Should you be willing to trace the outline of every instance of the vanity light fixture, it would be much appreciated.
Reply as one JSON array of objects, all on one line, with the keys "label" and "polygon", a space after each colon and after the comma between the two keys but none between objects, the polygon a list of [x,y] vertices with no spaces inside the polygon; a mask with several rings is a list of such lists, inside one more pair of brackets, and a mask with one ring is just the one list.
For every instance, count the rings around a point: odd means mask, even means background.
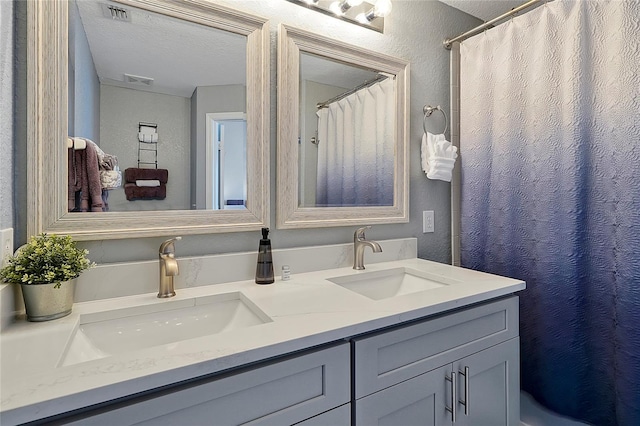
[{"label": "vanity light fixture", "polygon": [[330,8],[332,12],[339,16],[343,16],[348,10],[355,6],[358,6],[362,4],[364,0],[343,0],[339,1],[335,1],[331,4]]},{"label": "vanity light fixture", "polygon": [[287,0],[290,2],[328,15],[338,19],[380,32],[384,32],[384,17],[390,13],[391,9],[391,0]]},{"label": "vanity light fixture", "polygon": [[384,18],[390,13],[392,9],[392,5],[391,0],[377,0],[373,8],[371,8],[368,12],[359,14],[355,19],[362,23],[367,23],[371,22],[377,18]]}]

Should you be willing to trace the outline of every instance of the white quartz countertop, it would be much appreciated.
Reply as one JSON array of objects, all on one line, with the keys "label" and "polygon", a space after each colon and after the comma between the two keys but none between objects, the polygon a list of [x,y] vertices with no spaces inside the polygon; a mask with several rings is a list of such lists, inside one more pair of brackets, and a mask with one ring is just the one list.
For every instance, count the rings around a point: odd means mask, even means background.
[{"label": "white quartz countertop", "polygon": [[[181,289],[173,299],[159,299],[152,293],[75,304],[72,314],[64,318],[44,323],[15,322],[3,330],[0,340],[2,347],[1,409],[0,422],[6,425],[31,421],[162,386],[323,344],[513,293],[525,288],[525,282],[419,259],[408,259],[367,265],[366,271],[356,271],[349,267],[292,275],[290,281],[281,281],[278,277],[272,285],[256,285],[252,280]],[[83,316],[125,308],[166,303],[238,291],[271,318],[270,322],[241,329],[172,343],[62,367],[58,367],[68,345]],[[326,279],[334,277],[366,273],[401,267],[427,272],[451,283],[434,289],[376,301],[346,289]]]}]

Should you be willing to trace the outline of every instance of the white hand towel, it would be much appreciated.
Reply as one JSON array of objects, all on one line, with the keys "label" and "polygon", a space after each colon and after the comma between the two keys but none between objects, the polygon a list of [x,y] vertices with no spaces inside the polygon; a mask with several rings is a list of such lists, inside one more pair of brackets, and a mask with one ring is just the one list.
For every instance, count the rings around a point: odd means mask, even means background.
[{"label": "white hand towel", "polygon": [[160,185],[160,181],[158,180],[136,180],[136,185],[140,187],[159,187]]},{"label": "white hand towel", "polygon": [[453,146],[450,142],[446,140],[444,134],[434,135],[430,133],[423,134],[421,150],[422,167],[429,179],[436,179],[450,182],[452,177],[452,172],[457,156],[457,147]]},{"label": "white hand towel", "polygon": [[138,134],[138,138],[140,142],[148,143],[157,142],[158,138],[158,134],[156,133],[147,133],[139,132]]}]

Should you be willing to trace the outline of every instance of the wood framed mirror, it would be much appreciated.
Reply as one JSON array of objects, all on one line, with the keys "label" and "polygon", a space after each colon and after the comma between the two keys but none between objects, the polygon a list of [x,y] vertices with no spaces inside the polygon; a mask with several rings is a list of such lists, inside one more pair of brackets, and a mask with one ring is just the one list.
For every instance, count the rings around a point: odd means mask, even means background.
[{"label": "wood framed mirror", "polygon": [[409,174],[408,156],[409,62],[281,24],[279,28],[278,91],[277,226],[281,229],[325,227],[408,222]]},{"label": "wood framed mirror", "polygon": [[[78,104],[69,101],[73,94],[69,55],[70,7],[76,7],[73,1],[29,1],[27,12],[28,27],[27,156],[27,233],[32,235],[44,232],[70,235],[79,240],[92,240],[247,231],[269,226],[269,32],[267,20],[206,1],[136,0],[97,1],[83,2],[82,7],[95,6],[108,15],[110,7],[125,10],[131,15],[127,25],[145,24],[159,26],[159,19],[171,20],[175,28],[182,24],[194,29],[192,34],[203,34],[203,40],[190,39],[182,30],[171,34],[179,45],[196,44],[216,43],[216,36],[240,38],[245,49],[243,71],[246,77],[238,84],[246,86],[244,92],[239,98],[241,106],[234,109],[234,117],[225,109],[198,111],[209,121],[194,119],[193,111],[183,134],[189,136],[161,139],[177,126],[158,126],[158,168],[162,167],[160,153],[164,146],[165,162],[177,151],[191,151],[182,166],[169,171],[167,191],[185,199],[181,203],[165,204],[140,201],[131,202],[144,207],[124,207],[115,211],[73,211],[69,201],[69,158],[74,155],[67,145],[73,114],[77,117]],[[203,195],[212,187],[203,179],[194,179],[195,162],[204,158],[205,148],[195,144],[195,125],[201,134],[216,125],[216,119],[246,120],[246,144],[242,148],[243,167],[227,167],[240,169],[247,179],[240,182],[240,206],[212,208],[211,197]],[[128,149],[137,149],[139,131],[146,120],[136,119],[135,126],[123,121],[110,126],[126,128]],[[128,151],[113,152],[120,162],[132,161]],[[197,102],[187,95],[181,102],[187,111]],[[103,75],[101,69],[97,76],[101,85],[118,78]],[[188,139],[184,147],[175,148],[174,139]],[[145,33],[149,43],[157,42],[148,29]],[[169,57],[179,49],[167,48],[164,54]],[[192,83],[196,86],[218,84],[207,81]],[[184,174],[181,185],[177,184],[177,175]],[[180,62],[179,57],[171,57],[174,64]],[[210,176],[211,170],[197,174]],[[100,134],[106,125],[100,122]],[[194,67],[204,67],[194,60]],[[116,106],[104,110],[119,110]]]}]

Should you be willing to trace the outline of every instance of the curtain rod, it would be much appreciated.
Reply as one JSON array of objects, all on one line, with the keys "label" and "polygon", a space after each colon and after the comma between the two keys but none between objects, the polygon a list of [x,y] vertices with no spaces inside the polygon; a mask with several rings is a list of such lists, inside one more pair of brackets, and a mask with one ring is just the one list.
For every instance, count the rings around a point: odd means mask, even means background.
[{"label": "curtain rod", "polygon": [[389,76],[382,74],[380,74],[377,78],[367,81],[359,85],[354,88],[349,90],[326,101],[317,103],[316,106],[317,109],[320,109],[328,107],[328,105],[332,103],[340,100],[360,90],[371,86],[376,83],[386,80]]},{"label": "curtain rod", "polygon": [[529,1],[519,6],[514,8],[507,12],[481,25],[458,36],[453,38],[444,40],[443,44],[446,49],[450,50],[453,43],[458,41],[462,41],[486,29],[491,26],[495,23],[511,16],[517,13],[522,10],[530,7],[543,0],[529,0]]}]

